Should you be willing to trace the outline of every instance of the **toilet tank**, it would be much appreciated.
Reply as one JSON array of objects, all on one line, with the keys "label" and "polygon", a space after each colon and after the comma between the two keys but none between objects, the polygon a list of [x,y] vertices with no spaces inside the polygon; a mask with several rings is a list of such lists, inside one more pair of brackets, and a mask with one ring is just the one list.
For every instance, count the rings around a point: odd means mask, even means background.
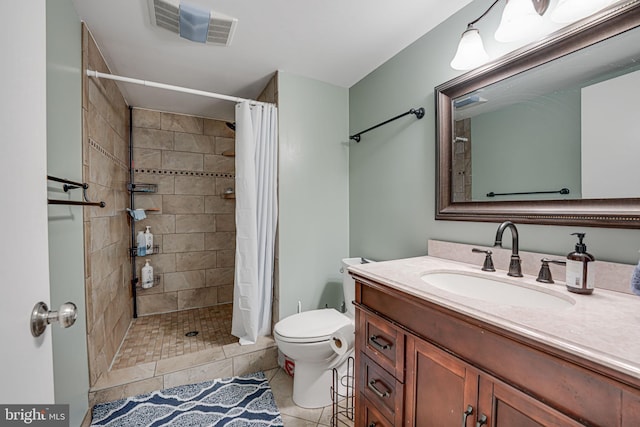
[{"label": "toilet tank", "polygon": [[353,278],[348,271],[348,267],[354,265],[362,264],[363,262],[362,258],[358,257],[356,258],[350,258],[342,259],[343,285],[343,292],[345,303],[346,309],[346,313],[351,317],[355,317],[355,307],[352,302],[355,300],[355,282]]}]

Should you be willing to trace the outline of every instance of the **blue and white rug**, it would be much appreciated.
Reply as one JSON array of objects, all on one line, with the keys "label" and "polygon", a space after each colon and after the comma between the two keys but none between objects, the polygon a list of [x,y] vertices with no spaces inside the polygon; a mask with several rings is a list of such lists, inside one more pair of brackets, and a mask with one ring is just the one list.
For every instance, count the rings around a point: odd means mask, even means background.
[{"label": "blue and white rug", "polygon": [[283,422],[268,382],[262,371],[248,375],[221,379],[190,385],[181,386],[140,395],[94,406],[91,426],[126,427],[193,426],[201,427],[208,426],[227,426],[231,427],[254,426],[283,426]]}]

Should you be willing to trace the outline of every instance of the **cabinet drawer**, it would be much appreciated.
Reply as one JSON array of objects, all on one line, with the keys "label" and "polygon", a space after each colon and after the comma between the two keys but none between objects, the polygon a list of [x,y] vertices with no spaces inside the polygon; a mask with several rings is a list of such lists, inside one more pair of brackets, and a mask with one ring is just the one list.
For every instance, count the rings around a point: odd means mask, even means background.
[{"label": "cabinet drawer", "polygon": [[361,394],[360,396],[358,407],[358,417],[356,426],[371,427],[392,427],[395,425],[381,414],[374,404]]},{"label": "cabinet drawer", "polygon": [[387,419],[393,420],[396,425],[401,425],[403,404],[403,384],[400,382],[388,372],[365,355],[362,355],[360,368],[360,380],[359,389],[363,394]]},{"label": "cabinet drawer", "polygon": [[368,356],[402,382],[404,382],[404,335],[402,331],[390,323],[374,315],[364,312],[364,315],[360,317],[361,321],[360,330],[364,332],[360,334],[360,344],[366,355]]}]

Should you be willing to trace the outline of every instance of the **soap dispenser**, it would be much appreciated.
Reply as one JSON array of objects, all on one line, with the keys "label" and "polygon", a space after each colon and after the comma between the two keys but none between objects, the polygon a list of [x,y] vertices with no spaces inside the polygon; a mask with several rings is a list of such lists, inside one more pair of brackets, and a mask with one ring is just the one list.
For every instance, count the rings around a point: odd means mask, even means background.
[{"label": "soap dispenser", "polygon": [[587,252],[587,248],[583,241],[585,233],[572,233],[572,235],[576,235],[579,240],[575,247],[575,250],[567,255],[566,272],[566,287],[571,292],[582,294],[591,294],[594,290],[594,282],[595,276],[594,265],[595,257]]},{"label": "soap dispenser", "polygon": [[150,260],[147,259],[142,269],[142,288],[146,289],[151,288],[154,284],[154,280],[153,267],[149,264]]},{"label": "soap dispenser", "polygon": [[137,256],[145,256],[147,252],[146,251],[146,239],[144,234],[143,231],[139,231],[136,241],[137,243],[136,251],[137,249]]},{"label": "soap dispenser", "polygon": [[144,234],[145,235],[146,247],[146,255],[153,254],[153,249],[154,245],[153,240],[153,235],[150,231],[150,226],[146,226],[146,230]]}]

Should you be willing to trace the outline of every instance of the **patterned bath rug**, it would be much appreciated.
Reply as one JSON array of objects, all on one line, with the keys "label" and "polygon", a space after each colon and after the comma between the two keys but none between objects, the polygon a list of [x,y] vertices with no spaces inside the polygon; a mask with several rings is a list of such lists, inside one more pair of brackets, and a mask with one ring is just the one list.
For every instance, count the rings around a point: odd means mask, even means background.
[{"label": "patterned bath rug", "polygon": [[283,422],[268,382],[263,372],[259,372],[252,374],[222,379],[156,391],[112,402],[95,405],[92,412],[92,426],[119,427],[149,427],[172,426],[182,427],[191,426],[195,427],[216,426],[238,427],[249,426],[283,426]]}]

